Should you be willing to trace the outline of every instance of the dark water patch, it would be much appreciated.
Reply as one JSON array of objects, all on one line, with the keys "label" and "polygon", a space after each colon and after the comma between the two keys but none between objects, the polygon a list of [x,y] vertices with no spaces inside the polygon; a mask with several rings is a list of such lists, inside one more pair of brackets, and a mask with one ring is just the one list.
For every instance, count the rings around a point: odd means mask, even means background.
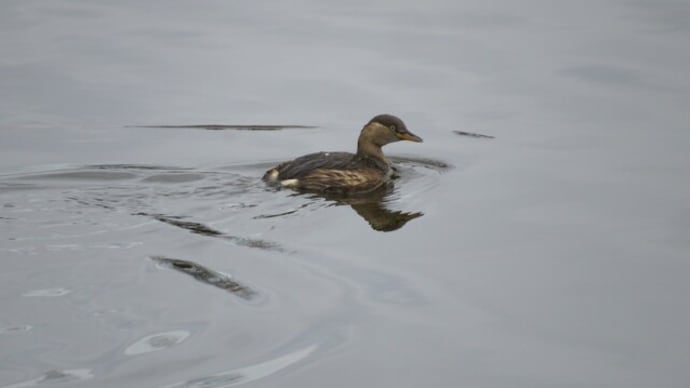
[{"label": "dark water patch", "polygon": [[598,64],[585,65],[569,67],[560,70],[561,74],[568,77],[572,77],[580,80],[605,85],[626,85],[630,86],[643,84],[639,74],[630,70],[614,66]]},{"label": "dark water patch", "polygon": [[639,0],[623,3],[624,6],[630,8],[629,14],[634,18],[644,22],[639,28],[643,31],[647,31],[655,33],[668,33],[672,32],[679,33],[690,31],[690,4],[683,1],[674,1],[668,2]]},{"label": "dark water patch", "polygon": [[488,135],[470,132],[457,130],[453,130],[453,134],[454,133],[461,136],[466,136],[476,138],[480,138],[493,139],[496,137],[494,136]]},{"label": "dark water patch", "polygon": [[303,125],[234,125],[212,124],[195,124],[191,125],[137,125],[125,126],[128,128],[148,128],[171,129],[196,129],[217,131],[222,130],[255,131],[273,131],[287,129],[311,129],[318,128],[317,126]]},{"label": "dark water patch", "polygon": [[267,250],[280,251],[284,251],[282,247],[276,243],[260,239],[255,239],[237,236],[229,235],[198,222],[186,221],[180,216],[169,216],[161,214],[153,214],[140,212],[133,215],[147,216],[159,221],[188,231],[192,233],[209,237],[219,238],[243,246]]},{"label": "dark water patch", "polygon": [[232,279],[228,276],[215,270],[210,269],[192,261],[161,256],[150,256],[151,259],[167,267],[191,276],[198,281],[227,291],[245,300],[253,300],[258,294],[255,290],[243,284]]}]

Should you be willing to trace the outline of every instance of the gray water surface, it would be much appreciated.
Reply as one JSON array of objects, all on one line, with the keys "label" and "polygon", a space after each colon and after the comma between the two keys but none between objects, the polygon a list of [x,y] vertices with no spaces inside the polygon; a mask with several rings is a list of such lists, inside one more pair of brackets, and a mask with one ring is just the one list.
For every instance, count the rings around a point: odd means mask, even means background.
[{"label": "gray water surface", "polygon": [[[690,4],[682,1],[531,1],[229,2],[101,3],[61,1],[5,1],[0,7],[0,381],[0,387],[226,387],[245,384],[254,387],[684,387],[690,385],[690,201],[690,77]],[[396,167],[394,185],[374,198],[339,200],[268,188],[259,177],[276,163],[314,151],[353,151],[359,129],[379,112],[397,114],[425,143],[395,143],[384,148]]]}]

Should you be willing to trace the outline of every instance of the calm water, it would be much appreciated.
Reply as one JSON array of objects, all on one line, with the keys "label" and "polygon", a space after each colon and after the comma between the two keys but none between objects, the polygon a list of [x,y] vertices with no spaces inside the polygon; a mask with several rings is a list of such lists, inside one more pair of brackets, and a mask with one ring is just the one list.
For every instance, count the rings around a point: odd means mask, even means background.
[{"label": "calm water", "polygon": [[[253,387],[684,387],[690,384],[690,178],[690,77],[690,3],[679,1],[588,1],[572,3],[539,1],[325,2],[167,2],[156,5],[137,2],[9,1],[0,8],[0,387],[225,387],[247,383]],[[399,174],[394,187],[372,199],[346,202],[268,189],[259,177],[276,162],[319,150],[353,150],[358,131],[373,115],[386,112],[399,115],[425,142],[388,145]],[[266,130],[135,127],[135,125],[314,125]],[[454,130],[494,135],[495,139],[460,136]]]}]

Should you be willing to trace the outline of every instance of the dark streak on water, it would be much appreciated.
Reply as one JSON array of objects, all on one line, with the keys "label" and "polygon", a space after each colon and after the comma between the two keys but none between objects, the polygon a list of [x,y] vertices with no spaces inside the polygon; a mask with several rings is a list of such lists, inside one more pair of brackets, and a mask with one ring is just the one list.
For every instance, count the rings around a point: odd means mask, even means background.
[{"label": "dark streak on water", "polygon": [[[300,209],[296,209],[294,210],[288,211],[280,213],[274,214],[265,214],[254,216],[253,219],[266,219],[271,218],[280,217],[293,214],[297,212]],[[307,204],[303,204],[305,205],[300,206],[300,208],[303,208],[307,206]]]},{"label": "dark streak on water", "polygon": [[220,130],[232,130],[255,131],[273,131],[287,129],[311,129],[318,128],[317,126],[301,125],[234,125],[212,124],[195,124],[191,125],[137,125],[125,126],[128,128],[149,128],[172,129],[196,129],[211,130],[215,131]]},{"label": "dark streak on water", "polygon": [[481,138],[494,139],[495,137],[490,135],[486,135],[477,133],[463,131],[457,130],[455,130],[452,132],[458,135],[472,137],[477,138]]},{"label": "dark streak on water", "polygon": [[[393,156],[389,156],[388,159],[395,163],[401,164],[409,164],[434,170],[438,172],[444,172],[454,167],[453,165],[441,160],[427,158],[417,157]],[[396,168],[395,164],[393,165],[394,171]]]},{"label": "dark streak on water", "polygon": [[200,223],[180,220],[184,217],[178,216],[167,216],[160,214],[148,214],[143,212],[141,213],[136,213],[135,215],[149,216],[161,222],[181,228],[189,231],[193,233],[202,235],[207,236],[215,237],[222,236],[223,233]]},{"label": "dark streak on water", "polygon": [[198,222],[188,221],[184,221],[182,216],[171,216],[160,214],[152,214],[140,212],[133,215],[147,216],[159,221],[188,231],[195,234],[211,237],[220,238],[234,243],[238,245],[254,248],[276,251],[283,251],[280,245],[276,243],[260,239],[254,239],[229,235]]},{"label": "dark streak on water", "polygon": [[189,275],[199,281],[227,291],[245,300],[253,300],[258,294],[255,290],[232,279],[226,275],[203,266],[192,261],[172,258],[161,256],[150,256],[151,259],[167,267]]}]

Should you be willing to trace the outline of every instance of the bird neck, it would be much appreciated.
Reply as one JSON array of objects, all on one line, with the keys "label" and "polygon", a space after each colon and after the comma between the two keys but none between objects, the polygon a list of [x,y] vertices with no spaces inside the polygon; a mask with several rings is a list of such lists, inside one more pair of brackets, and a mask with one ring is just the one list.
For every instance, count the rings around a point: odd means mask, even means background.
[{"label": "bird neck", "polygon": [[382,144],[378,141],[377,134],[377,129],[375,125],[370,123],[363,128],[358,139],[357,148],[357,156],[363,157],[374,158],[379,160],[386,161],[381,148]]},{"label": "bird neck", "polygon": [[361,136],[358,142],[357,153],[358,156],[365,157],[373,158],[385,161],[384,155],[380,146],[371,141],[371,139],[363,139]]}]

